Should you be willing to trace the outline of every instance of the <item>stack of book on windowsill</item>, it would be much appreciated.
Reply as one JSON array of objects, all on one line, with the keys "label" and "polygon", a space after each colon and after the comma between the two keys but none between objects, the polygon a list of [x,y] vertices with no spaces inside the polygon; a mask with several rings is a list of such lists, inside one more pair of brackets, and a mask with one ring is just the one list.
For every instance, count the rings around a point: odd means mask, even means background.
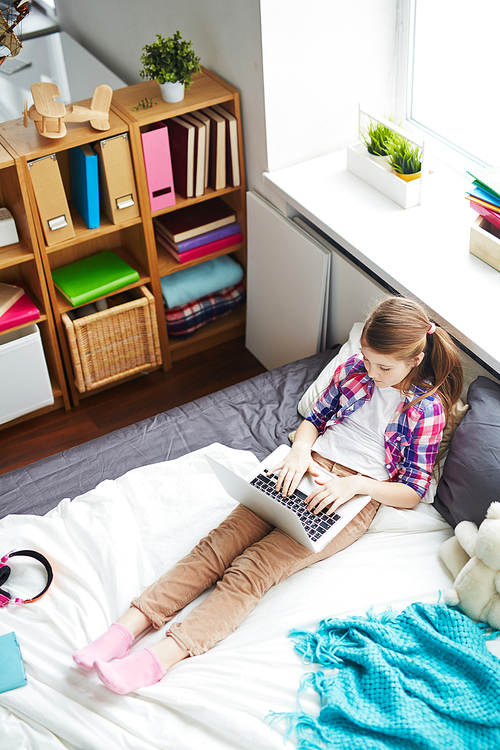
[{"label": "stack of book on windowsill", "polygon": [[473,173],[469,172],[474,179],[473,185],[467,194],[471,207],[479,214],[472,225],[470,232],[469,252],[500,272],[500,168],[477,168]]},{"label": "stack of book on windowsill", "polygon": [[237,245],[243,240],[241,226],[236,220],[235,212],[219,198],[188,206],[175,212],[165,214],[154,219],[155,235],[157,246],[169,253],[178,263],[183,264],[211,255],[223,249]]},{"label": "stack of book on windowsill", "polygon": [[500,229],[500,168],[478,168],[477,170],[468,173],[474,178],[471,189],[467,193],[467,198],[470,202],[470,206],[494,226]]}]

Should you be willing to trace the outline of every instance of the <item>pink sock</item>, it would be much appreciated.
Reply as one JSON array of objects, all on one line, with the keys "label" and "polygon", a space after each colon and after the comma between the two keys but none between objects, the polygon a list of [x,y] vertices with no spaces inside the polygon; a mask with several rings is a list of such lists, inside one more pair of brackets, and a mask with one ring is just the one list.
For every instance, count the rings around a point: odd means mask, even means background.
[{"label": "pink sock", "polygon": [[95,661],[99,660],[105,662],[115,658],[122,658],[128,655],[130,647],[135,637],[128,628],[118,623],[113,623],[105,633],[83,648],[76,651],[73,655],[73,659],[77,665],[89,670],[93,668]]},{"label": "pink sock", "polygon": [[106,687],[117,694],[125,694],[135,691],[140,688],[152,685],[160,681],[166,672],[157,657],[150,649],[146,648],[118,661],[111,663],[107,663],[103,661],[97,661],[94,666],[99,677]]}]

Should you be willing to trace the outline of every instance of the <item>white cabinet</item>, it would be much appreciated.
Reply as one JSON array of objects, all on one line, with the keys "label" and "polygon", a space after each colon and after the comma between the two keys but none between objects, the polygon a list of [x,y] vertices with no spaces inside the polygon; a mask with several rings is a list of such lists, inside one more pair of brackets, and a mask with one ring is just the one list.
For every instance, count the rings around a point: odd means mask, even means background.
[{"label": "white cabinet", "polygon": [[248,192],[247,199],[248,251],[246,346],[263,365],[270,369],[316,353],[320,350],[324,336],[326,297],[329,284],[330,251],[256,194]]}]

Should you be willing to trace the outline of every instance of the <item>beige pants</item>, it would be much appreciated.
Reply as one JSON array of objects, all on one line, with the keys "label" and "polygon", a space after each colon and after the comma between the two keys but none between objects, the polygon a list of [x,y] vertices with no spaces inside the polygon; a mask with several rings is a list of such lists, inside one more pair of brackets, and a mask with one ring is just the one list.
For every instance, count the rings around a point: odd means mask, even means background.
[{"label": "beige pants", "polygon": [[[372,500],[320,553],[314,553],[279,530],[271,526],[241,504],[215,529],[199,542],[191,552],[134,600],[131,604],[145,614],[155,628],[160,628],[201,593],[215,584],[215,588],[203,602],[188,614],[181,623],[174,623],[169,633],[190,655],[197,655],[206,651],[235,630],[257,603],[266,591],[299,570],[325,559],[353,543],[367,530],[379,506],[378,502]],[[315,460],[337,475],[344,476],[355,473],[313,453]]]}]

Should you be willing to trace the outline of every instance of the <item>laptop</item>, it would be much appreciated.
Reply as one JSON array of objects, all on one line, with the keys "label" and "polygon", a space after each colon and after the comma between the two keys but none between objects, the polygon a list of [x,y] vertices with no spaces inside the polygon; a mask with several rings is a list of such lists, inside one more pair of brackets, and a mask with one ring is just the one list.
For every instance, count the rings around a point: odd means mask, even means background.
[{"label": "laptop", "polygon": [[[342,505],[339,510],[328,516],[324,510],[316,515],[307,509],[304,500],[317,486],[312,476],[306,472],[295,493],[290,497],[284,497],[274,490],[278,476],[269,474],[269,470],[282,461],[290,450],[289,446],[283,444],[274,451],[245,478],[241,477],[209,456],[205,456],[211,467],[226,491],[233,499],[247,507],[267,522],[278,528],[304,546],[314,552],[320,552],[367,504],[371,498],[367,495],[358,495]],[[318,472],[327,479],[333,475],[317,465]]]}]

